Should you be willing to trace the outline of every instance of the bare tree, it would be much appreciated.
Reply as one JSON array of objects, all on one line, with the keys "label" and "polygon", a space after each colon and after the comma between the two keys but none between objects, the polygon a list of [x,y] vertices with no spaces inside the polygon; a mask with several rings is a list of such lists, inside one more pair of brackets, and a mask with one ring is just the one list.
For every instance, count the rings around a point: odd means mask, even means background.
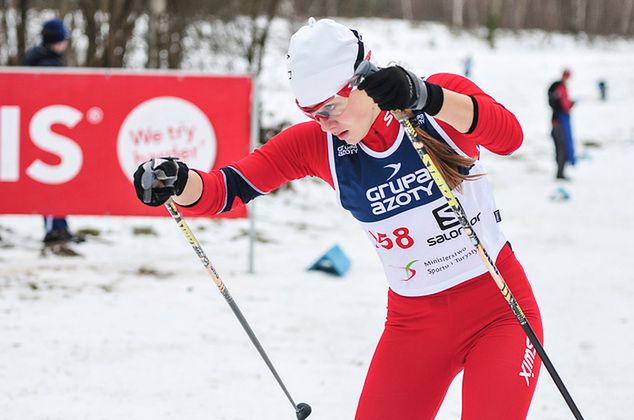
[{"label": "bare tree", "polygon": [[147,38],[147,68],[159,68],[160,60],[159,54],[160,50],[159,46],[160,26],[160,16],[164,13],[167,6],[166,0],[148,0],[148,26],[146,40]]},{"label": "bare tree", "polygon": [[511,26],[514,30],[518,30],[524,27],[528,10],[528,0],[515,0],[512,9],[513,12],[512,17],[512,22]]},{"label": "bare tree", "polygon": [[9,10],[8,5],[8,0],[0,0],[2,7],[0,14],[0,45],[4,45],[6,49],[0,49],[0,65],[1,65],[7,62],[9,53],[8,48],[7,48],[9,44],[8,39],[8,31],[7,14]]},{"label": "bare tree", "polygon": [[625,3],[623,9],[621,22],[619,30],[620,34],[627,36],[627,35],[631,34],[631,30],[634,11],[634,0],[624,0]]},{"label": "bare tree", "polygon": [[412,4],[412,0],[401,0],[401,4],[402,14],[403,19],[410,21],[414,20],[413,8]]},{"label": "bare tree", "polygon": [[575,21],[575,31],[581,31],[585,30],[586,26],[587,0],[575,0],[575,11],[574,15]]},{"label": "bare tree", "polygon": [[15,28],[17,43],[17,54],[14,56],[9,58],[9,64],[18,65],[22,62],[27,48],[26,43],[27,19],[29,7],[29,0],[16,0],[15,4],[17,12],[17,18],[15,24]]},{"label": "bare tree", "polygon": [[[0,64],[18,64],[22,62],[27,46],[36,34],[28,33],[30,19],[40,19],[44,9],[49,15],[51,10],[73,30],[75,35],[66,56],[67,64],[100,67],[120,67],[126,65],[126,57],[130,48],[144,48],[147,54],[147,68],[179,68],[202,21],[213,28],[210,41],[245,60],[249,71],[257,73],[261,70],[262,55],[268,39],[272,20],[279,14],[280,6],[285,1],[285,9],[302,21],[309,16],[339,16],[348,17],[371,16],[440,21],[456,27],[487,27],[491,43],[497,28],[535,28],[593,34],[616,34],[626,36],[634,35],[634,0],[392,0],[240,0],[87,0],[0,0]],[[144,35],[146,44],[133,36],[135,27],[142,28],[146,22],[148,27]],[[83,47],[79,50],[74,49],[78,45]]]},{"label": "bare tree", "polygon": [[457,27],[463,27],[463,16],[464,0],[453,0],[452,7],[452,26]]}]

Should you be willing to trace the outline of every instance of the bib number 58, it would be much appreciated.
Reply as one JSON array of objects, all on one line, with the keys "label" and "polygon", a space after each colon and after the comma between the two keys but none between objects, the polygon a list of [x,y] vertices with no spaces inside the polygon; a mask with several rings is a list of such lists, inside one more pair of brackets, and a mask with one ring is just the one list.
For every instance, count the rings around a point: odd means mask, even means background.
[{"label": "bib number 58", "polygon": [[415,241],[410,235],[409,229],[405,227],[399,227],[388,234],[377,232],[368,231],[370,235],[374,238],[376,248],[392,249],[395,245],[402,249],[407,249],[414,245]]}]

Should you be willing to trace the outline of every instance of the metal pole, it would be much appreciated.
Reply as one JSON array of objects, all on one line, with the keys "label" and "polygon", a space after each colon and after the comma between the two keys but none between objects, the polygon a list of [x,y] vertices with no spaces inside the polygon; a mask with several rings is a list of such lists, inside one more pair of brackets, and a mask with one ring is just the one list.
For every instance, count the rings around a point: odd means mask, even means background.
[{"label": "metal pole", "polygon": [[[258,146],[259,142],[259,133],[260,129],[259,122],[259,90],[257,80],[257,76],[253,75],[251,79],[252,83],[251,110],[250,122],[251,132],[251,151],[255,150]],[[256,229],[255,223],[256,221],[255,202],[251,201],[248,208],[249,220],[249,239],[248,262],[248,273],[253,274],[255,271],[255,255]]]}]

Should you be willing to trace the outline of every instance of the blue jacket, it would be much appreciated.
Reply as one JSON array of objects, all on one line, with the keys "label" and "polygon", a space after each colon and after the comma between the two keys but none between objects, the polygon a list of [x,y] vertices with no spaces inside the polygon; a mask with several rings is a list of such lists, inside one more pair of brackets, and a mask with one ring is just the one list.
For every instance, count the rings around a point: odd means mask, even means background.
[{"label": "blue jacket", "polygon": [[64,66],[63,57],[62,55],[47,48],[43,45],[39,45],[28,50],[26,54],[24,59],[23,64],[27,66],[43,66],[41,67],[52,66],[59,67]]}]

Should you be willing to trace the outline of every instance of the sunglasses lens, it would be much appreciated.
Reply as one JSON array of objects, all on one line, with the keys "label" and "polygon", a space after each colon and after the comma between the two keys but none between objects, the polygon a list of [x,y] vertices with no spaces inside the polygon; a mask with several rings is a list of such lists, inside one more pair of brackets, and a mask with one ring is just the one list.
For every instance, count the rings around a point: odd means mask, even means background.
[{"label": "sunglasses lens", "polygon": [[348,104],[349,96],[353,88],[352,84],[348,83],[335,95],[329,99],[316,105],[309,107],[302,107],[296,99],[296,103],[301,110],[309,117],[318,121],[326,120],[331,117],[335,117],[341,115],[345,110]]},{"label": "sunglasses lens", "polygon": [[348,104],[348,97],[343,97],[337,96],[313,113],[311,113],[314,118],[317,119],[317,117],[324,119],[341,115],[345,110]]}]

